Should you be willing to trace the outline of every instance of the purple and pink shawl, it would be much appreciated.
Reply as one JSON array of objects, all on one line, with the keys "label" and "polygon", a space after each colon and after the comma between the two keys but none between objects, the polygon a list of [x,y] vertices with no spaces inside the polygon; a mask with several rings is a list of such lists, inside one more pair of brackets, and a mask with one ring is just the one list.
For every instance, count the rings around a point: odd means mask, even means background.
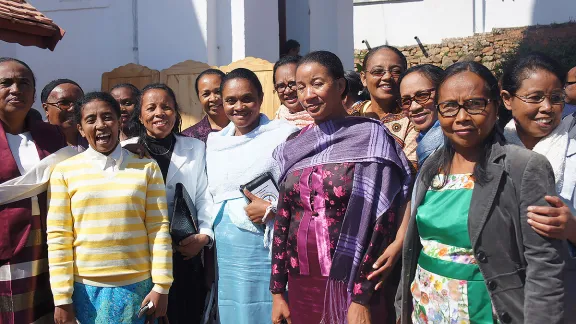
[{"label": "purple and pink shawl", "polygon": [[[287,174],[317,165],[348,162],[356,163],[352,191],[333,258],[329,276],[331,282],[346,282],[349,293],[353,288],[354,280],[357,276],[362,258],[368,247],[370,228],[391,206],[394,201],[402,202],[409,198],[409,193],[412,180],[409,162],[399,145],[381,122],[363,117],[347,117],[338,120],[328,121],[303,130],[298,136],[278,146],[273,155],[279,165],[281,173],[280,182],[284,180]],[[401,174],[402,186],[388,183],[389,174]]]}]

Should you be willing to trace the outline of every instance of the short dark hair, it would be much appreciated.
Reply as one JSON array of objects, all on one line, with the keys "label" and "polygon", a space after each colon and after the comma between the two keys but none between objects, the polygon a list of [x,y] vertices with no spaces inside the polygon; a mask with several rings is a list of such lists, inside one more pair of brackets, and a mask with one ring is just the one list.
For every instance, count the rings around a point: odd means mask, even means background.
[{"label": "short dark hair", "polygon": [[423,75],[433,84],[434,88],[437,88],[443,79],[444,77],[445,71],[441,68],[437,66],[430,64],[420,64],[422,65],[417,65],[410,68],[403,73],[400,77],[398,81],[399,86],[401,84],[403,79],[408,75],[414,73],[419,73]]},{"label": "short dark hair", "polygon": [[354,101],[365,100],[369,100],[369,94],[367,94],[365,89],[362,83],[359,73],[353,70],[349,70],[345,72],[344,78],[346,78],[348,89],[347,96],[350,96]]},{"label": "short dark hair", "polygon": [[139,141],[144,141],[146,134],[146,130],[145,126],[141,123],[140,119],[142,108],[142,99],[146,92],[152,90],[163,90],[171,97],[174,102],[174,108],[176,115],[175,125],[172,130],[172,134],[179,134],[180,132],[182,121],[180,110],[174,91],[170,87],[165,84],[161,83],[153,83],[146,86],[141,90],[140,95],[137,101],[133,112],[130,118],[129,128],[131,133],[132,133],[139,137]]},{"label": "short dark hair", "polygon": [[538,70],[544,70],[550,72],[558,78],[562,85],[564,85],[566,80],[567,72],[556,60],[542,53],[535,52],[520,57],[509,63],[504,70],[502,77],[502,90],[508,91],[512,95],[516,94],[517,90],[521,87],[522,82],[529,77],[528,73]]},{"label": "short dark hair", "polygon": [[[315,51],[311,52],[302,58],[298,64],[298,67],[304,64],[311,63],[316,63],[321,65],[325,67],[328,71],[331,77],[335,80],[343,78],[346,80],[345,76],[345,72],[341,61],[337,55],[331,52],[327,51]],[[346,82],[345,90],[342,95],[342,99],[347,95],[348,91],[348,82]]]},{"label": "short dark hair", "polygon": [[33,81],[34,91],[34,96],[36,92],[36,79],[35,75],[29,65],[22,61],[18,59],[10,57],[0,57],[0,64],[6,62],[15,62],[23,66],[31,73]]},{"label": "short dark hair", "polygon": [[258,96],[263,99],[263,90],[262,85],[257,76],[254,72],[248,69],[242,68],[237,68],[226,74],[222,80],[220,89],[222,93],[226,83],[234,79],[243,79],[248,81],[256,88]]},{"label": "short dark hair", "polygon": [[198,84],[199,86],[199,82],[204,76],[211,75],[215,75],[219,76],[222,81],[223,77],[224,79],[225,73],[218,69],[211,68],[206,70],[205,70],[199,74],[195,81],[195,90],[198,97],[199,97],[199,89]]},{"label": "short dark hair", "polygon": [[68,79],[57,79],[48,83],[43,89],[41,93],[40,100],[41,98],[41,103],[46,103],[50,94],[54,89],[60,85],[65,84],[71,84],[77,86],[81,91],[83,94],[83,89],[81,88],[79,84],[72,80]]},{"label": "short dark hair", "polygon": [[297,48],[301,46],[299,42],[293,39],[288,39],[284,45],[284,49],[283,54],[287,54],[291,49],[293,49]]},{"label": "short dark hair", "polygon": [[110,93],[114,90],[123,88],[127,88],[131,90],[133,96],[137,98],[140,96],[140,90],[134,85],[130,83],[123,83],[115,85],[110,89]]},{"label": "short dark hair", "polygon": [[301,56],[283,56],[274,64],[273,71],[273,82],[275,85],[276,81],[276,73],[277,69],[285,65],[293,64],[297,66],[301,58]]},{"label": "short dark hair", "polygon": [[376,47],[369,50],[364,57],[362,65],[364,71],[365,69],[366,71],[367,63],[372,56],[376,53],[380,51],[385,49],[390,50],[396,54],[401,59],[402,63],[403,70],[406,70],[408,67],[407,60],[404,54],[397,48],[393,46],[386,45],[383,45]]},{"label": "short dark hair", "polygon": [[118,103],[110,94],[106,92],[97,91],[95,92],[90,92],[86,94],[80,99],[76,103],[74,106],[74,114],[76,123],[79,124],[81,123],[82,115],[82,111],[85,105],[91,102],[96,101],[102,101],[108,104],[113,110],[117,118],[119,119],[121,115],[121,109]]},{"label": "short dark hair", "polygon": [[500,101],[500,91],[498,81],[494,75],[487,67],[480,63],[472,61],[464,61],[455,63],[447,68],[443,79],[438,85],[436,93],[436,101],[437,103],[442,84],[451,77],[466,71],[473,73],[477,75],[484,80],[485,85],[485,89],[489,92],[490,99],[497,105]]}]

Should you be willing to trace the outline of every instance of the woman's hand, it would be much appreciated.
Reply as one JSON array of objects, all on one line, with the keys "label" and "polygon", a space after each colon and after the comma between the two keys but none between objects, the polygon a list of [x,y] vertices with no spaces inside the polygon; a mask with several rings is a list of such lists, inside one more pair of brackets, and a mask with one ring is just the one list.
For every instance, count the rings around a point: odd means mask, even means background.
[{"label": "woman's hand", "polygon": [[153,305],[147,312],[146,315],[148,315],[146,321],[148,323],[154,323],[154,320],[158,318],[163,317],[166,315],[168,300],[168,294],[161,294],[157,292],[152,290],[146,297],[142,302],[141,307],[143,307],[152,301]]},{"label": "woman's hand", "polygon": [[[264,216],[266,212],[267,207],[271,205],[271,203],[256,196],[246,189],[244,189],[244,193],[251,203],[244,208],[247,215],[253,223],[257,224],[261,224]],[[273,218],[275,216],[270,214],[266,220]]]},{"label": "woman's hand", "polygon": [[74,309],[73,304],[65,304],[67,305],[63,305],[57,306],[55,307],[54,316],[54,322],[57,324],[76,324],[77,322],[75,317],[75,313]]},{"label": "woman's hand", "polygon": [[282,294],[274,294],[273,297],[272,321],[273,324],[281,324],[284,319],[287,323],[290,324],[292,323],[289,308]]},{"label": "woman's hand", "polygon": [[537,233],[546,237],[565,240],[565,238],[576,244],[576,217],[572,215],[569,208],[559,197],[545,196],[545,200],[551,205],[550,207],[536,206],[528,206],[528,222]]},{"label": "woman's hand", "polygon": [[371,324],[371,316],[369,307],[353,302],[349,306],[347,318],[348,320],[348,324]]},{"label": "woman's hand", "polygon": [[123,148],[129,151],[134,154],[138,155],[140,159],[147,158],[151,158],[151,156],[149,152],[142,144],[138,143],[130,143],[125,145],[121,148]]},{"label": "woman's hand", "polygon": [[188,260],[194,257],[208,244],[210,239],[208,235],[204,234],[195,234],[187,237],[181,241],[180,241],[179,245],[174,248],[184,256],[184,260]]},{"label": "woman's hand", "polygon": [[373,268],[378,270],[371,273],[366,279],[371,280],[380,276],[380,282],[376,285],[375,290],[380,289],[383,283],[388,276],[389,275],[401,254],[402,250],[402,242],[395,240],[388,246],[382,254],[373,265]]}]

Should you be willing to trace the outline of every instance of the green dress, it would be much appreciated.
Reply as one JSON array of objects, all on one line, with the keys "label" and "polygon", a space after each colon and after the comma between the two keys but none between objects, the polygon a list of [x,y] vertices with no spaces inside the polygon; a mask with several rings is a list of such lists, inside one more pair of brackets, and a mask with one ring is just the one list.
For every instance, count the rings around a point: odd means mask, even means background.
[{"label": "green dress", "polygon": [[446,185],[439,189],[433,189],[444,180],[442,175],[436,177],[431,188],[427,192],[417,211],[416,220],[423,248],[420,254],[414,280],[411,286],[414,308],[412,319],[414,323],[432,323],[436,324],[451,323],[495,323],[489,294],[473,253],[468,230],[468,214],[474,186],[473,177],[469,174],[449,175]]}]

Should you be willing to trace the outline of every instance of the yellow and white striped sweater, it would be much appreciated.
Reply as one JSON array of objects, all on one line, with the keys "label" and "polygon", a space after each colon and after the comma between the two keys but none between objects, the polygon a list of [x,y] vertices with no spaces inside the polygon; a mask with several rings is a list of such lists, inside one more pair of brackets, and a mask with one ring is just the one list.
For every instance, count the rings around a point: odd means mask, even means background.
[{"label": "yellow and white striped sweater", "polygon": [[105,156],[91,149],[58,164],[51,175],[49,190],[49,206],[47,220],[48,249],[50,280],[56,306],[72,303],[73,285],[75,281],[94,286],[113,287],[129,285],[152,277],[155,292],[167,294],[172,283],[172,251],[164,183],[161,171],[154,160],[142,159],[122,149],[115,172],[104,171],[101,163]]}]

